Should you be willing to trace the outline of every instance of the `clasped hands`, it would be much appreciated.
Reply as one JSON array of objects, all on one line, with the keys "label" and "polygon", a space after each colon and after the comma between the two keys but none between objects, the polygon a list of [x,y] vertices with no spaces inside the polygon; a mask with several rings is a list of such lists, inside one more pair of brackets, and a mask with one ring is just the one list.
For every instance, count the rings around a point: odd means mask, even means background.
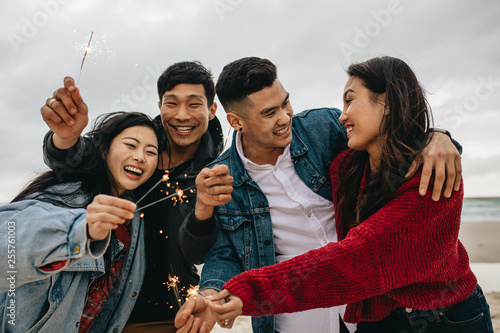
[{"label": "clasped hands", "polygon": [[174,323],[178,333],[196,333],[194,332],[206,333],[210,332],[214,326],[216,322],[223,328],[231,329],[233,325],[235,318],[241,314],[243,310],[243,303],[240,298],[226,290],[218,292],[213,289],[202,290],[198,295],[190,297],[177,313]]}]

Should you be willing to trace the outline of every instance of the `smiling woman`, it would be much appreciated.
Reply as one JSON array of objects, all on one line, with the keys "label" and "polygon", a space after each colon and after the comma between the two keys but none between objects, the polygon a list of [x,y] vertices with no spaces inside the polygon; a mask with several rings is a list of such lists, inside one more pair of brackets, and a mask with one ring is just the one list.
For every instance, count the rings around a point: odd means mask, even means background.
[{"label": "smiling woman", "polygon": [[[0,241],[0,254],[5,258],[9,252],[14,257],[10,268],[2,262],[0,289],[0,305],[13,304],[13,318],[8,317],[2,312],[6,307],[0,307],[0,327],[7,327],[7,332],[25,332],[30,330],[73,331],[86,332],[91,329],[97,331],[110,330],[109,325],[124,327],[128,319],[129,308],[135,299],[135,290],[140,290],[145,268],[145,245],[142,218],[135,210],[134,198],[131,192],[145,182],[156,170],[158,158],[158,127],[146,114],[119,112],[102,116],[96,121],[93,129],[88,135],[89,141],[98,148],[85,169],[61,174],[51,171],[43,174],[30,183],[11,203],[0,207],[0,231],[7,234],[11,228],[15,231],[14,242]],[[8,270],[13,276],[15,288],[13,293],[7,277]],[[57,306],[45,307],[48,301]],[[108,324],[112,316],[116,316],[112,324]],[[122,292],[133,296],[121,297]],[[15,261],[16,256],[23,260]],[[5,317],[11,320],[4,323]]]},{"label": "smiling woman", "polygon": [[[222,288],[226,289],[213,298],[209,308],[224,320],[232,320],[238,314],[261,316],[303,311],[347,304],[343,316],[345,322],[358,324],[356,332],[457,332],[493,332],[489,306],[470,266],[467,251],[458,238],[463,197],[463,185],[449,197],[434,201],[430,193],[419,195],[419,185],[423,172],[421,167],[409,180],[404,177],[411,163],[428,143],[433,134],[428,130],[431,118],[430,109],[421,86],[411,68],[402,60],[391,57],[379,57],[349,66],[347,70],[349,77],[344,90],[344,107],[340,120],[348,130],[349,149],[338,154],[330,165],[330,174],[335,212],[335,224],[338,240],[274,265],[246,271],[230,279]],[[216,302],[224,298],[230,300],[221,305]]]},{"label": "smiling woman", "polygon": [[136,126],[124,129],[118,136],[113,139],[106,157],[106,161],[115,185],[114,191],[114,195],[121,196],[125,190],[133,190],[149,178],[156,168],[158,160],[158,146],[155,132],[150,127],[140,126]]}]

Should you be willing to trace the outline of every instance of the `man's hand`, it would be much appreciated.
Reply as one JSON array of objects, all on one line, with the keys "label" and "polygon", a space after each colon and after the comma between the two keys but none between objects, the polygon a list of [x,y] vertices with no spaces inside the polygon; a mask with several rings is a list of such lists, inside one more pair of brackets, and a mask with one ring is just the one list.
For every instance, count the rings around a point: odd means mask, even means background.
[{"label": "man's hand", "polygon": [[[193,333],[198,332],[203,333],[207,333],[211,331],[215,324],[215,320],[210,309],[209,309],[203,296],[201,295],[190,297],[178,312],[173,323],[177,329],[177,333]],[[217,294],[217,290],[209,289],[202,292],[205,296]]]},{"label": "man's hand", "polygon": [[87,223],[87,228],[91,241],[102,240],[108,236],[110,230],[118,228],[119,225],[124,223],[128,220],[133,218],[136,205],[131,201],[117,197],[106,195],[97,195],[87,207],[87,215],[86,219]]},{"label": "man's hand", "polygon": [[423,166],[419,192],[422,196],[426,194],[431,176],[434,170],[435,176],[432,195],[433,201],[439,201],[444,182],[446,182],[444,193],[444,197],[449,198],[453,190],[458,191],[460,187],[462,175],[462,170],[460,154],[448,136],[442,133],[434,132],[432,138],[428,145],[424,148],[421,154],[415,159],[408,172],[405,178],[411,178],[415,173],[423,162]]},{"label": "man's hand", "polygon": [[51,98],[48,99],[45,105],[41,107],[41,111],[42,117],[48,126],[54,133],[52,140],[56,148],[63,149],[71,148],[75,144],[88,123],[88,107],[84,102],[74,81],[71,77],[64,77],[64,87],[56,90]]},{"label": "man's hand", "polygon": [[213,214],[214,206],[223,205],[230,201],[231,197],[233,177],[229,173],[229,168],[225,165],[216,165],[211,169],[205,168],[197,175],[195,182],[197,186],[197,199],[195,207],[195,218],[199,221],[203,221],[209,219]]},{"label": "man's hand", "polygon": [[243,313],[243,303],[241,299],[237,296],[231,293],[225,289],[217,294],[213,295],[207,297],[207,305],[211,310],[214,317],[216,321],[221,327],[230,329],[233,325],[236,318]]}]

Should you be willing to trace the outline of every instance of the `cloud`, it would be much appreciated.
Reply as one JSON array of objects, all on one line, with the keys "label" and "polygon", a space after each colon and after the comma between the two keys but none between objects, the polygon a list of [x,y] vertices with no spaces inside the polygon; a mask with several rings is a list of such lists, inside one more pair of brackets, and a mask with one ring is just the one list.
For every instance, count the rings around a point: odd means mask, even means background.
[{"label": "cloud", "polygon": [[[90,32],[94,30],[94,41],[99,47],[84,66],[79,86],[94,118],[100,114],[118,109],[133,109],[154,115],[158,114],[155,76],[172,63],[183,60],[199,60],[212,69],[216,79],[225,64],[242,57],[253,55],[269,58],[278,65],[280,79],[290,94],[296,112],[312,107],[329,106],[341,107],[340,98],[346,78],[344,70],[351,61],[341,47],[348,44],[356,49],[352,55],[355,60],[385,54],[400,57],[413,66],[419,79],[428,91],[439,126],[448,128],[465,147],[463,159],[465,176],[477,180],[478,174],[498,176],[496,155],[487,155],[499,141],[500,95],[496,86],[488,98],[477,98],[477,88],[485,96],[486,88],[481,88],[481,78],[500,81],[498,56],[500,49],[499,1],[481,0],[473,2],[388,0],[346,2],[265,0],[157,1],[124,1],[113,3],[94,0],[79,2],[63,0],[28,0],[20,2],[0,2],[0,50],[2,54],[0,86],[0,156],[0,196],[12,197],[33,173],[44,168],[41,158],[41,141],[47,128],[41,119],[39,109],[67,75],[77,76],[83,55],[81,47],[86,45]],[[476,190],[500,196],[500,186],[493,187],[485,185]],[[220,106],[218,114],[227,129],[224,112]],[[474,154],[485,156],[480,164]],[[461,113],[456,105],[467,111]]]}]

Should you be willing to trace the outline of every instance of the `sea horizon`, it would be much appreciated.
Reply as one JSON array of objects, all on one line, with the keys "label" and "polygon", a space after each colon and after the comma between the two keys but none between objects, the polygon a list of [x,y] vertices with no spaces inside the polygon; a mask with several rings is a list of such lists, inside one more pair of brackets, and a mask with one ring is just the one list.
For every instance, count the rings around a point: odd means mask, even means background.
[{"label": "sea horizon", "polygon": [[[464,199],[461,218],[463,223],[497,222],[500,222],[500,197],[466,197]],[[1,206],[8,203],[0,203]]]}]

